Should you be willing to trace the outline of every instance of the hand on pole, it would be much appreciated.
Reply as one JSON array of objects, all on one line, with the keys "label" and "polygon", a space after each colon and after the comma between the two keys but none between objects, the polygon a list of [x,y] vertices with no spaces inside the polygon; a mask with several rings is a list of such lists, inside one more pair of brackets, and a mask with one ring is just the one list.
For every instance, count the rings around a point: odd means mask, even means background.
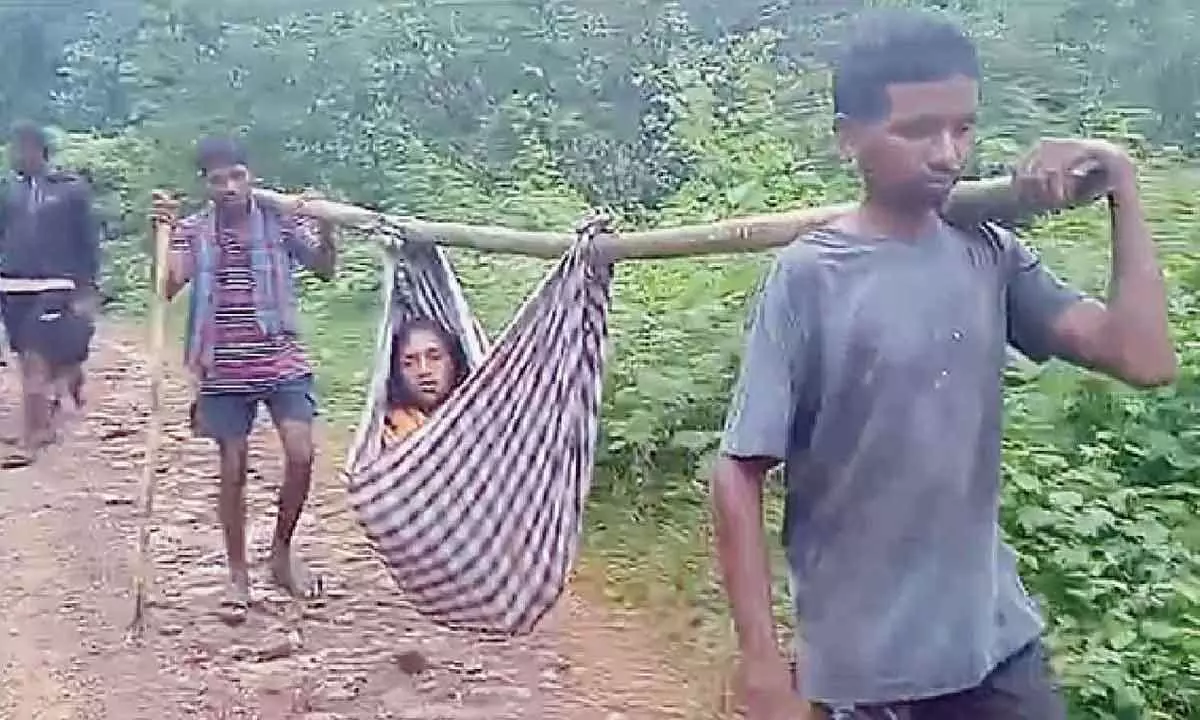
[{"label": "hand on pole", "polygon": [[161,225],[173,226],[176,220],[179,206],[179,202],[167,192],[162,190],[153,190],[152,195],[152,206],[150,216],[150,220],[153,227]]}]

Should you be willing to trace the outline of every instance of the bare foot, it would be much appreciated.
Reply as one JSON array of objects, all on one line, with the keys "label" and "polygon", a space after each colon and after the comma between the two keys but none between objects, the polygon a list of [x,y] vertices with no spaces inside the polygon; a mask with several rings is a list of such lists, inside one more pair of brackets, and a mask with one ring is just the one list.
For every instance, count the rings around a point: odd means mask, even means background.
[{"label": "bare foot", "polygon": [[321,582],[319,577],[315,578],[311,576],[305,564],[289,549],[273,549],[269,562],[272,579],[275,584],[295,598],[310,599],[317,597],[321,594]]},{"label": "bare foot", "polygon": [[245,622],[248,614],[251,600],[248,575],[244,573],[231,579],[220,604],[219,615],[227,624],[236,625]]}]

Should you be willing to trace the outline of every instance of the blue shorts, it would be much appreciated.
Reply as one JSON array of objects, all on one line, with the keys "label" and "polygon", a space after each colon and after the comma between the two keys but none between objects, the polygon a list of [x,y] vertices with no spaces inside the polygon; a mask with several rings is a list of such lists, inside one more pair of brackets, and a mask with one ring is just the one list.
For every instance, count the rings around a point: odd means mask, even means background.
[{"label": "blue shorts", "polygon": [[317,406],[312,375],[287,381],[265,391],[248,393],[200,393],[193,408],[192,426],[194,432],[199,436],[219,441],[243,439],[249,436],[256,418],[259,405],[265,404],[276,426],[284,421],[311,423],[317,414]]}]

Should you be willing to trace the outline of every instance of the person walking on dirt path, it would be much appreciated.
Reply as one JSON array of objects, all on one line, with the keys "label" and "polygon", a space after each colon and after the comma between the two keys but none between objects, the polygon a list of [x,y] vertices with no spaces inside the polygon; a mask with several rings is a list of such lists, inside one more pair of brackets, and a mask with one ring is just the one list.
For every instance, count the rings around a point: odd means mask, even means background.
[{"label": "person walking on dirt path", "polygon": [[[194,430],[217,443],[220,467],[219,515],[224,532],[231,586],[223,604],[234,622],[244,618],[251,601],[245,542],[244,489],[247,477],[248,439],[260,404],[268,409],[281,441],[285,463],[269,566],[273,582],[298,598],[313,595],[316,585],[293,550],[293,536],[309,492],[314,456],[312,425],[317,411],[312,370],[299,342],[296,292],[292,275],[297,263],[325,280],[333,278],[337,259],[334,227],[262,206],[251,196],[252,176],[244,148],[232,138],[208,137],[197,143],[196,162],[211,203],[174,226],[169,260],[168,299],[191,283],[185,353],[199,388],[192,410]],[[159,196],[155,204],[158,218],[171,215],[171,200]]]},{"label": "person walking on dirt path", "polygon": [[91,185],[80,176],[50,167],[51,143],[47,132],[34,124],[19,123],[10,136],[9,155],[14,175],[7,179],[0,203],[0,306],[11,349],[18,356],[21,374],[23,421],[19,440],[22,452],[7,459],[8,466],[29,464],[39,449],[54,439],[53,420],[63,391],[72,396],[78,409],[83,405],[83,370],[94,326],[95,300],[100,259],[99,236],[93,213]]},{"label": "person walking on dirt path", "polygon": [[[973,149],[981,72],[975,45],[960,29],[935,15],[899,10],[866,18],[836,64],[833,85],[837,141],[863,177],[863,197],[854,212],[782,249],[766,279],[749,324],[739,380],[733,395],[712,488],[718,554],[739,640],[741,679],[748,720],[793,720],[809,713],[831,718],[942,718],[1063,720],[1067,715],[1040,640],[1044,622],[1018,576],[1015,553],[1003,542],[999,522],[1003,370],[1008,342],[1037,363],[1056,357],[1143,388],[1171,382],[1177,360],[1169,335],[1164,281],[1138,192],[1135,166],[1123,149],[1101,140],[1042,140],[1021,167],[1022,176],[1042,177],[1047,195],[1059,199],[1075,191],[1077,166],[1092,166],[1103,174],[1112,221],[1112,266],[1106,302],[1089,298],[1063,284],[1012,234],[991,226],[970,234],[948,226],[937,214]],[[783,531],[794,594],[800,671],[793,677],[779,649],[772,620],[769,564],[764,542],[762,488],[767,472],[783,462],[787,488]]]}]

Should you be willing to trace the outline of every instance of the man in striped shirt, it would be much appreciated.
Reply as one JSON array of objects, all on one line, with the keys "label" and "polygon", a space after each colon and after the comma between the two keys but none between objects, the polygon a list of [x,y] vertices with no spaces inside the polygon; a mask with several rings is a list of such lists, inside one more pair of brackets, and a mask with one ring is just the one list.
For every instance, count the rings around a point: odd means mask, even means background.
[{"label": "man in striped shirt", "polygon": [[292,538],[310,488],[313,457],[312,422],[316,414],[312,371],[298,338],[296,297],[292,276],[298,265],[327,280],[335,274],[336,258],[333,227],[259,205],[251,195],[252,178],[244,149],[234,139],[205,138],[197,145],[197,168],[207,188],[210,202],[203,210],[180,221],[173,232],[169,266],[168,297],[173,297],[190,282],[186,359],[198,383],[198,395],[192,410],[194,431],[217,442],[220,460],[219,513],[224,532],[231,588],[223,604],[236,621],[244,618],[250,602],[250,583],[246,556],[244,489],[247,474],[248,438],[260,404],[266,406],[277,429],[286,462],[270,562],[272,581],[297,597],[313,591],[305,568],[292,551]]}]

